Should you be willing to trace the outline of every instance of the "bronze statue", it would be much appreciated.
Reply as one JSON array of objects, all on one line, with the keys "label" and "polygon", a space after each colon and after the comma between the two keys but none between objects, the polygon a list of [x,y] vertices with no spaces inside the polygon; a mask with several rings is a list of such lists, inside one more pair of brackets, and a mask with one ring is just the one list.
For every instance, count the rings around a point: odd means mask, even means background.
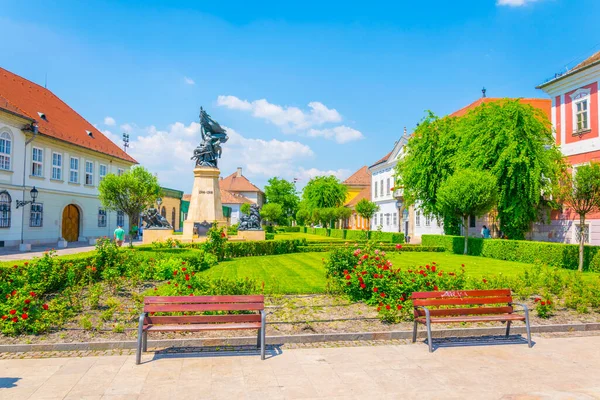
[{"label": "bronze statue", "polygon": [[221,157],[222,151],[221,144],[227,142],[228,138],[225,130],[205,112],[201,106],[200,113],[200,120],[202,141],[199,146],[195,149],[192,158],[196,160],[196,167],[201,166],[205,166],[217,168],[217,160]]},{"label": "bronze statue", "polygon": [[166,218],[161,215],[156,208],[150,208],[146,211],[141,214],[143,220],[146,224],[145,229],[172,229],[171,225]]},{"label": "bronze statue", "polygon": [[261,220],[259,208],[256,204],[252,204],[248,215],[242,215],[239,222],[238,230],[244,231],[247,230],[261,230]]}]

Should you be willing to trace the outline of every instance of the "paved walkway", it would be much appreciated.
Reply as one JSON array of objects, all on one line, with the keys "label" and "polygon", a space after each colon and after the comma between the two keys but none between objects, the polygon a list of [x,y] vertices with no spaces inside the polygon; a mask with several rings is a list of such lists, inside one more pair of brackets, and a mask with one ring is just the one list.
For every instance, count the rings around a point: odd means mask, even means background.
[{"label": "paved walkway", "polygon": [[285,349],[278,354],[272,352],[264,362],[255,355],[206,355],[182,354],[166,356],[145,354],[142,365],[136,366],[132,355],[100,357],[0,360],[0,399],[313,399],[569,399],[600,399],[600,336],[587,337],[551,338],[537,337],[533,350],[522,344],[464,347],[440,347],[430,355],[425,344],[340,348]]},{"label": "paved walkway", "polygon": [[[12,247],[0,248],[0,261],[7,261],[28,260],[37,257],[43,256],[44,252],[51,250],[56,250],[56,255],[64,255],[81,253],[95,250],[95,245],[89,245],[88,242],[70,242],[67,248],[61,249],[57,249],[57,244],[49,244],[36,246],[32,246],[32,250],[29,252],[20,252],[18,247]],[[133,246],[141,245],[143,241],[134,241]],[[128,246],[127,242],[124,246]]]}]

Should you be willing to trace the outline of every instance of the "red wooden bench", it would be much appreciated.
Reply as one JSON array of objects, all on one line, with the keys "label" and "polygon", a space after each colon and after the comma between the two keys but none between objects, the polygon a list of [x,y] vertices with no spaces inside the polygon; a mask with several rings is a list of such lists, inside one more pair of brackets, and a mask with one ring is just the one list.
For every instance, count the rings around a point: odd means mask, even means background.
[{"label": "red wooden bench", "polygon": [[[136,364],[140,364],[142,352],[147,351],[147,332],[194,332],[214,330],[229,330],[252,329],[258,330],[257,341],[257,347],[260,347],[261,359],[265,360],[265,336],[266,314],[264,310],[264,295],[253,295],[249,296],[168,296],[160,297],[156,296],[144,297],[144,309],[139,319],[136,360]],[[154,313],[202,313],[208,311],[256,311],[256,313],[242,314],[212,315],[165,315],[155,316]]]},{"label": "red wooden bench", "polygon": [[[431,323],[485,322],[506,322],[506,336],[509,336],[511,321],[525,321],[528,345],[532,348],[528,309],[526,305],[512,302],[511,289],[499,289],[497,290],[462,290],[427,292],[414,292],[411,297],[414,307],[414,317],[413,342],[416,341],[418,323],[425,324],[427,328],[429,351],[433,351],[431,332]],[[515,314],[512,306],[519,306],[523,308],[524,314]]]}]

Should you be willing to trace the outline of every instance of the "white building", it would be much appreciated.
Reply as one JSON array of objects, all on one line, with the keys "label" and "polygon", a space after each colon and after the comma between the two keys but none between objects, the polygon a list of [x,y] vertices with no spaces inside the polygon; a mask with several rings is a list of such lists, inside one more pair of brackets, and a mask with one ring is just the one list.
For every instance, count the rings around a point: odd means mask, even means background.
[{"label": "white building", "polygon": [[[0,67],[0,247],[20,245],[21,241],[26,244],[57,243],[61,237],[69,242],[82,241],[107,235],[111,236],[117,224],[127,226],[127,217],[121,212],[109,212],[101,207],[97,190],[99,182],[109,173],[120,174],[137,162],[50,91]],[[39,193],[34,204],[18,206],[16,201],[31,200],[30,192],[34,186]]]},{"label": "white building", "polygon": [[[235,195],[244,197],[260,207],[264,204],[265,200],[264,192],[248,180],[242,173],[242,168],[238,166],[237,171],[219,181],[220,189],[230,192]],[[232,206],[228,203],[222,201],[223,206]]]}]

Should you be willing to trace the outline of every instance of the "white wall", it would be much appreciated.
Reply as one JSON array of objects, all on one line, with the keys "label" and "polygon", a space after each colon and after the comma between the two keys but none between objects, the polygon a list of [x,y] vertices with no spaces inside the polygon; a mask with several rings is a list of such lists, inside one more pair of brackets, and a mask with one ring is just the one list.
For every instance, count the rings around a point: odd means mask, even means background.
[{"label": "white wall", "polygon": [[241,213],[240,209],[241,205],[239,204],[223,204],[223,206],[231,207],[232,211],[230,221],[231,224],[238,224]]}]

